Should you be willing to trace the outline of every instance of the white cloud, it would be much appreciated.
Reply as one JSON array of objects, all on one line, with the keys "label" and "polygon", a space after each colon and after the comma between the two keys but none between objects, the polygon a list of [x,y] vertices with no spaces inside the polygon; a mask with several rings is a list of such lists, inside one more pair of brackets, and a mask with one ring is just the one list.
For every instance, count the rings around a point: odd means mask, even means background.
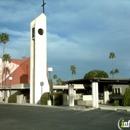
[{"label": "white cloud", "polygon": [[1,1],[0,2],[0,14],[1,20],[0,22],[3,23],[16,23],[20,22],[20,26],[22,22],[28,21],[32,19],[37,15],[40,8],[38,8],[38,4],[37,3],[33,4],[35,2],[26,1],[22,1],[20,2],[19,0],[19,2],[16,0],[13,0],[9,1],[5,1],[7,2]]},{"label": "white cloud", "polygon": [[[55,1],[51,0],[46,2],[45,11],[47,18],[47,31],[48,59],[49,65],[55,66],[55,72],[62,76],[62,70],[66,73],[63,77],[70,77],[67,75],[69,72],[69,67],[71,64],[75,64],[78,72],[76,77],[83,77],[84,71],[88,71],[96,68],[103,69],[109,73],[111,69],[111,62],[109,59],[109,54],[112,50],[116,55],[115,63],[115,67],[119,68],[121,77],[130,77],[129,71],[130,65],[129,60],[130,50],[129,52],[130,44],[130,28],[130,17],[129,19],[130,11],[130,3],[126,0],[114,0],[110,1],[106,0],[99,0],[101,1],[93,0],[94,1],[89,0],[85,1],[85,0],[78,1],[70,0],[65,0],[63,1],[59,0]],[[10,42],[6,46],[6,51],[11,54],[12,57],[17,58],[21,58],[23,48],[25,48],[27,57],[30,55],[30,38],[29,33],[30,29],[30,22],[43,11],[41,7],[42,1],[20,1],[14,0],[9,2],[0,1],[0,18],[1,16],[0,25],[0,32],[7,32],[10,36]],[[0,50],[0,56],[2,52],[2,51]],[[2,45],[0,48],[2,50]]]},{"label": "white cloud", "polygon": [[23,32],[15,30],[13,30],[6,28],[0,28],[0,33],[6,32],[8,34],[14,36],[25,37],[29,37],[29,32],[27,31],[23,31]]},{"label": "white cloud", "polygon": [[[5,52],[11,55],[12,58],[20,58],[22,57],[24,53],[23,50],[24,48],[27,57],[29,57],[30,53],[30,41],[29,32],[25,31],[22,32],[22,31],[11,30],[7,28],[1,28],[0,31],[0,33],[5,32],[9,34],[10,40],[10,41],[6,43],[6,45]],[[3,47],[1,43],[0,49],[2,50]],[[0,51],[0,55],[2,55],[2,51]]]},{"label": "white cloud", "polygon": [[[82,45],[82,40],[79,41],[81,41],[81,45],[80,43],[76,43],[72,40],[74,39],[64,38],[63,38],[59,36],[54,34],[49,34],[48,32],[48,48],[49,58],[52,59],[57,58],[55,59],[60,60],[64,59],[65,60],[69,59],[76,60],[74,59],[87,60],[93,60],[98,58],[94,55],[93,54],[93,51],[95,52],[96,51],[95,48],[96,48],[98,52],[98,48],[97,48],[93,46],[92,48],[88,42],[88,48],[87,45],[83,44]],[[94,57],[90,57],[90,55],[92,56],[93,55],[93,56]]]}]

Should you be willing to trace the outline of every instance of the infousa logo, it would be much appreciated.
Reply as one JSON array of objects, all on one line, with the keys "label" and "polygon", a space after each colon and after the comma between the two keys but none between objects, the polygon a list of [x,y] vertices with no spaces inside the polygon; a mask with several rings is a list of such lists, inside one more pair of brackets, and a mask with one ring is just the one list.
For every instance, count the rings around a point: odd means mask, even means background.
[{"label": "infousa logo", "polygon": [[130,120],[126,121],[122,118],[118,120],[118,125],[117,123],[119,130],[123,130],[127,128],[130,128]]}]

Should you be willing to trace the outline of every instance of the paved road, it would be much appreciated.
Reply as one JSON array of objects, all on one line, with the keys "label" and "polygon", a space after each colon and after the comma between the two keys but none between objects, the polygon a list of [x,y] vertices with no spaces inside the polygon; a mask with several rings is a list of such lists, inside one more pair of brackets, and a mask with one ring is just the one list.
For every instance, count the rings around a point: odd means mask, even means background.
[{"label": "paved road", "polygon": [[60,108],[40,107],[26,106],[12,105],[4,104],[0,104],[0,130],[118,130],[117,125],[117,123],[120,118],[124,118],[125,120],[129,120],[130,118],[130,112],[120,111],[92,110],[88,111],[80,110],[64,109]]}]

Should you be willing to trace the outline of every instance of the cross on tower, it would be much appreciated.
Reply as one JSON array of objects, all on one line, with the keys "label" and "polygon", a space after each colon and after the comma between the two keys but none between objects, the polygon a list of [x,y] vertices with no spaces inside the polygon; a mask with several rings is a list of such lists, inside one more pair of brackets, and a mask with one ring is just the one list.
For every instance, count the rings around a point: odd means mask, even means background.
[{"label": "cross on tower", "polygon": [[43,8],[43,14],[44,12],[44,7],[46,3],[44,3],[44,0],[43,1],[43,6],[42,4]]}]

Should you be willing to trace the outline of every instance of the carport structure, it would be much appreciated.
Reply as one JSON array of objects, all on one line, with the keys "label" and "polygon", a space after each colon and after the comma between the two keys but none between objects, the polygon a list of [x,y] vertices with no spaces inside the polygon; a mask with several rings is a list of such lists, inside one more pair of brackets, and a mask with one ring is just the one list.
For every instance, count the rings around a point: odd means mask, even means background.
[{"label": "carport structure", "polygon": [[[129,85],[130,83],[130,79],[128,78],[122,79],[124,78],[92,78],[90,79],[80,79],[65,81],[66,84],[68,84],[69,94],[69,106],[74,106],[74,85],[72,84],[91,84],[92,88],[92,107],[97,108],[99,107],[99,103],[98,90],[99,84],[103,84],[104,86],[109,85]],[[107,98],[107,93],[104,92],[104,99],[106,102]]]}]

